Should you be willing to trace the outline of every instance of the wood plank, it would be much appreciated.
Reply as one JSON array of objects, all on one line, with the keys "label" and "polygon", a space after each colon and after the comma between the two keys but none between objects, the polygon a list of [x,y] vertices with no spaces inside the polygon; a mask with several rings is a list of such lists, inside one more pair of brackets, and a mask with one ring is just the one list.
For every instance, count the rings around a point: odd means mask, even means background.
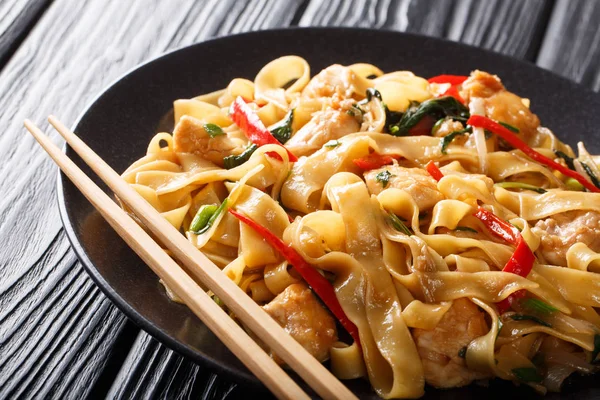
[{"label": "wood plank", "polygon": [[593,0],[558,0],[554,9],[536,63],[541,66],[580,83],[597,91],[600,90],[600,31],[599,27],[600,15],[600,2]]},{"label": "wood plank", "polygon": [[300,26],[342,26],[371,27],[395,30],[445,38],[490,49],[505,54],[534,61],[552,5],[549,0],[512,1],[492,0],[488,1],[468,0],[403,0],[396,1],[338,0],[326,2],[311,0],[300,22]]},{"label": "wood plank", "polygon": [[[74,0],[56,0],[48,9],[0,74],[0,102],[3,112],[0,116],[3,132],[0,138],[0,191],[4,194],[0,200],[0,341],[0,397],[82,398],[91,393],[98,397],[107,391],[123,361],[136,332],[117,309],[106,299],[82,269],[69,245],[61,226],[55,201],[56,169],[42,151],[23,130],[22,122],[27,116],[46,128],[45,117],[53,112],[68,124],[72,123],[90,101],[108,84],[134,66],[166,51],[215,36],[255,29],[264,29],[289,24],[300,1],[285,3],[274,0],[254,0],[245,2],[210,0],[194,2],[179,0],[170,2],[137,0],[124,7],[121,0],[96,0],[85,2]],[[177,365],[185,361],[178,355],[155,343]],[[52,137],[58,141],[58,134],[51,133]]]},{"label": "wood plank", "polygon": [[38,20],[51,2],[51,0],[31,0],[27,1],[17,0],[3,0],[0,4],[0,70],[4,66]]}]

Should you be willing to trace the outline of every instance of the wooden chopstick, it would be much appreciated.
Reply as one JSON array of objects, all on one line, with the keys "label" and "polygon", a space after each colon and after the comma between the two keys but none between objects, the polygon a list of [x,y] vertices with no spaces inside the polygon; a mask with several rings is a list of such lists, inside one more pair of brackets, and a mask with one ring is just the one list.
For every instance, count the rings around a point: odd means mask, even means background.
[{"label": "wooden chopstick", "polygon": [[35,138],[57,164],[124,240],[152,269],[221,340],[279,399],[310,399],[306,394],[241,327],[227,315],[171,257],[124,211],[105,193],[30,121],[26,120],[25,125]]},{"label": "wooden chopstick", "polygon": [[68,143],[121,200],[126,203],[138,217],[174,255],[201,282],[216,294],[235,314],[243,322],[314,389],[323,399],[357,399],[355,395],[297,342],[273,319],[199,250],[183,236],[105,162],[78,137],[53,116],[49,116],[49,121],[65,139]]}]

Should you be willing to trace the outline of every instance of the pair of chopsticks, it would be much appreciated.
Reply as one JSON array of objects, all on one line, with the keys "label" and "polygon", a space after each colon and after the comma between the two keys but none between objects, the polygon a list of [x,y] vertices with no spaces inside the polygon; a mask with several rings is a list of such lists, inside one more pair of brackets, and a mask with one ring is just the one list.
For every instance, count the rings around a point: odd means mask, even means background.
[{"label": "pair of chopsticks", "polygon": [[[50,116],[48,120],[66,141],[108,186],[136,215],[195,277],[218,296],[235,314],[242,321],[321,396],[326,399],[357,399],[350,391],[286,332],[258,305],[202,253],[183,236],[105,162],[78,137],[61,123],[57,118]],[[36,126],[30,120],[25,120],[24,125],[61,169],[123,239],[216,335],[279,399],[309,399],[307,395],[239,325],[235,323],[165,251],[124,211],[105,193]]]}]

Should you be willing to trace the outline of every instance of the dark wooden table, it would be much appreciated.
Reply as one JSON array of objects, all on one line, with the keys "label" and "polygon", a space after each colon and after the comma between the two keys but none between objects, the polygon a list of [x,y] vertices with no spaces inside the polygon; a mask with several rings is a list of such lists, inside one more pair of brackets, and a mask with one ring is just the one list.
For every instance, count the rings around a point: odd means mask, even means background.
[{"label": "dark wooden table", "polygon": [[593,0],[527,0],[523,1],[435,0],[332,1],[312,0],[212,0],[208,1],[110,0],[0,0],[0,289],[0,398],[186,398],[217,399],[245,397],[235,383],[174,353],[131,323],[93,284],[70,247],[61,224],[56,203],[56,168],[27,134],[21,124],[26,117],[46,128],[45,117],[52,112],[71,125],[89,102],[112,81],[131,68],[166,51],[218,36],[254,30],[291,26],[356,26],[412,32],[464,42],[527,60],[595,89],[600,89],[600,2]]}]

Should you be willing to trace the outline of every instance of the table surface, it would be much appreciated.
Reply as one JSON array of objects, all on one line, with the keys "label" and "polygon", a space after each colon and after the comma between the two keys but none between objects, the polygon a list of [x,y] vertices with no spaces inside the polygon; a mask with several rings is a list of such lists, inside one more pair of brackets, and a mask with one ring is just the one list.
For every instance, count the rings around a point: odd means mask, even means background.
[{"label": "table surface", "polygon": [[0,398],[175,398],[228,399],[241,397],[244,393],[235,383],[174,353],[131,323],[91,281],[70,247],[59,218],[55,192],[57,169],[25,131],[21,123],[26,117],[41,125],[58,142],[57,134],[48,129],[44,119],[52,112],[69,126],[102,89],[132,67],[169,50],[212,38],[240,32],[290,26],[355,26],[397,30],[447,38],[479,46],[533,62],[595,90],[600,89],[600,2],[592,0],[529,0],[525,1],[431,0],[334,1],[308,0],[205,0],[201,1],[117,0],[1,0],[0,5],[0,117],[0,247]]}]

